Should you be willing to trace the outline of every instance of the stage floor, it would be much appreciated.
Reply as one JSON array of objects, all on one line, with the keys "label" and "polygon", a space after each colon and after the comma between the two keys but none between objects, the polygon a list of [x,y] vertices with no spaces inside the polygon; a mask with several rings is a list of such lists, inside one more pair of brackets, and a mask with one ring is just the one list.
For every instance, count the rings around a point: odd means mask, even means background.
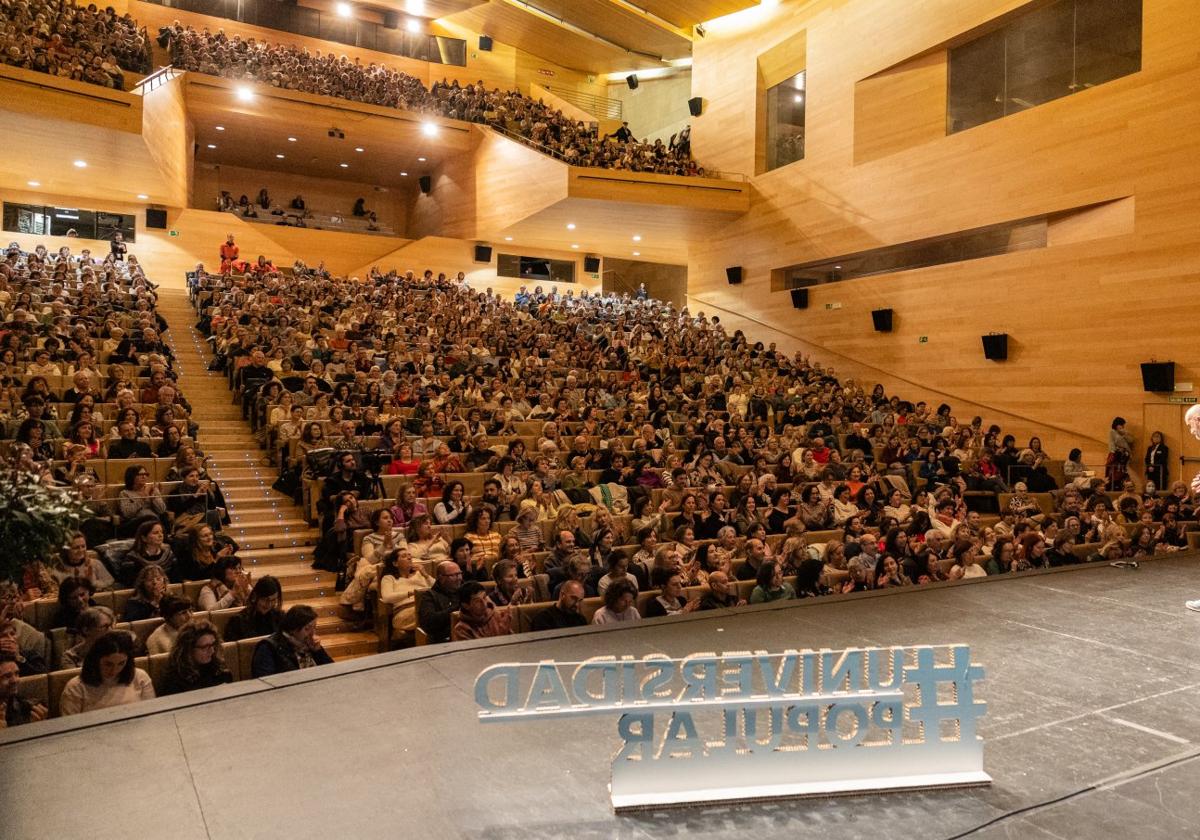
[{"label": "stage floor", "polygon": [[[1102,567],[853,600],[830,600],[803,607],[700,616],[693,620],[558,637],[518,637],[508,644],[428,649],[321,670],[322,679],[283,678],[229,688],[239,696],[40,737],[32,727],[10,731],[0,745],[0,833],[8,840],[51,837],[178,838],[558,838],[772,837],[807,832],[823,838],[1173,838],[1200,838],[1200,615],[1183,609],[1183,600],[1200,596],[1200,559],[1194,556],[1144,563],[1138,571]],[[474,677],[489,663],[662,652],[675,657],[698,651],[969,643],[987,675],[978,694],[990,707],[981,722],[990,787],[651,812],[617,817],[610,810],[607,785],[617,740],[614,716],[484,726],[475,721]],[[140,714],[168,705],[167,699],[138,707]]]}]

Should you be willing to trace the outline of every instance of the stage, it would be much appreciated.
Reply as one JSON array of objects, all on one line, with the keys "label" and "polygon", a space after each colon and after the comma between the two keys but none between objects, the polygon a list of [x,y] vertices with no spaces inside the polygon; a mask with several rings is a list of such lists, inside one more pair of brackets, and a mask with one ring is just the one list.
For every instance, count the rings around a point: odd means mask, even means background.
[{"label": "stage", "polygon": [[[1200,558],[1193,555],[1143,563],[1140,569],[1084,568],[885,595],[696,615],[690,619],[616,629],[417,649],[280,678],[228,686],[222,699],[168,698],[102,715],[80,730],[78,718],[11,730],[0,736],[0,805],[5,839],[55,837],[174,838],[560,838],[768,837],[806,833],[824,838],[1171,838],[1200,837],[1200,614],[1184,610],[1183,600],[1200,596]],[[967,643],[987,674],[977,694],[989,707],[980,724],[991,787],[656,811],[615,817],[607,797],[611,758],[618,745],[615,716],[484,725],[475,721],[474,678],[487,664],[612,655],[691,652]]]}]

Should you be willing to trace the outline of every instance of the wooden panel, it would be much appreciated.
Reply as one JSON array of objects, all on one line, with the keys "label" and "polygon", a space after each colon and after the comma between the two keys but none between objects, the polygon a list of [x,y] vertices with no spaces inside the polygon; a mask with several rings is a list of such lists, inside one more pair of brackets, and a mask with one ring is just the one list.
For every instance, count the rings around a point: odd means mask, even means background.
[{"label": "wooden panel", "polygon": [[185,100],[185,82],[181,75],[143,94],[143,116],[142,135],[148,155],[157,163],[162,174],[166,192],[161,201],[172,206],[186,206],[189,202],[192,180],[194,157],[194,131]]},{"label": "wooden panel", "polygon": [[657,16],[680,26],[690,26],[750,8],[758,4],[762,0],[637,0],[637,5]]},{"label": "wooden panel", "polygon": [[691,57],[690,29],[675,27],[664,20],[658,23],[651,18],[637,14],[629,8],[613,0],[539,0],[534,5],[554,16],[614,43],[635,51],[669,59]]},{"label": "wooden panel", "polygon": [[97,127],[132,133],[140,132],[142,125],[142,99],[132,93],[107,89],[96,85],[74,81],[7,65],[0,65],[0,100],[6,110],[37,116],[52,114],[61,120],[85,123]]},{"label": "wooden panel", "polygon": [[[1200,304],[1193,290],[1200,263],[1194,235],[1200,220],[1200,104],[1192,94],[1200,83],[1200,19],[1186,0],[1144,1],[1143,71],[955,135],[939,137],[871,161],[854,162],[856,83],[922,54],[1022,4],[1005,0],[932,0],[917,7],[868,0],[852,3],[824,0],[758,9],[713,22],[694,46],[693,87],[707,98],[707,112],[693,124],[693,149],[706,168],[752,172],[755,140],[756,55],[802,31],[806,33],[809,101],[805,160],[754,178],[750,212],[693,246],[689,267],[689,302],[733,324],[735,314],[754,320],[752,335],[768,329],[847,375],[883,382],[900,394],[940,396],[962,414],[979,413],[1017,433],[1049,430],[1056,438],[1054,455],[1081,444],[1090,459],[1100,455],[1111,416],[1125,415],[1142,447],[1140,362],[1154,355],[1179,361],[1181,381],[1200,381],[1193,336]],[[772,268],[1120,198],[1131,195],[1137,204],[1131,233],[957,264],[834,284],[811,290],[809,310],[792,310],[784,293],[769,293]],[[1015,354],[1005,364],[984,361],[979,337],[992,330],[1010,332]],[[888,335],[872,332],[870,310],[895,308],[898,328]],[[745,265],[747,282],[734,288],[725,283],[723,268]]]},{"label": "wooden panel", "polygon": [[948,53],[943,50],[924,55],[863,80],[856,85],[854,97],[854,158],[857,165],[944,137],[946,126]]}]

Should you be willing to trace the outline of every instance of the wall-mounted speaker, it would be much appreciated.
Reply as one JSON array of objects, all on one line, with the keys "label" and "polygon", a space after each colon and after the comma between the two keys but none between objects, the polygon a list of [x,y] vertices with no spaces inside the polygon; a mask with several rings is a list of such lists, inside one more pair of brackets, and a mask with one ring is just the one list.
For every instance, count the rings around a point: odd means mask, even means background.
[{"label": "wall-mounted speaker", "polygon": [[145,212],[145,225],[147,229],[167,229],[167,212],[163,209],[147,208]]},{"label": "wall-mounted speaker", "polygon": [[392,10],[384,10],[383,15],[383,24],[385,28],[392,29],[398,29],[400,24],[400,15],[398,11]]},{"label": "wall-mounted speaker", "polygon": [[429,194],[431,191],[432,181],[430,175],[424,175],[419,178],[419,185],[420,189],[423,194]]},{"label": "wall-mounted speaker", "polygon": [[740,266],[734,266],[732,267],[727,267],[726,271],[728,284],[734,285],[742,283],[743,277],[743,268]]},{"label": "wall-mounted speaker", "polygon": [[626,81],[629,89],[637,89],[639,85],[639,81],[636,74],[632,74],[626,77]]},{"label": "wall-mounted speaker", "polygon": [[893,327],[893,309],[887,309],[872,310],[872,318],[875,332],[891,332]]},{"label": "wall-mounted speaker", "polygon": [[693,97],[688,100],[688,105],[691,116],[696,117],[701,116],[703,109],[703,97]]},{"label": "wall-mounted speaker", "polygon": [[492,247],[484,244],[476,244],[474,251],[474,261],[480,263],[490,263],[492,256]]},{"label": "wall-mounted speaker", "polygon": [[481,35],[479,39],[479,47],[480,51],[488,52],[493,50],[493,39],[489,36],[485,35]]},{"label": "wall-mounted speaker", "polygon": [[801,288],[803,289],[792,289],[790,292],[792,305],[796,309],[807,309],[809,304],[809,289]]},{"label": "wall-mounted speaker", "polygon": [[1161,393],[1173,392],[1175,385],[1175,362],[1148,362],[1141,364],[1141,370],[1144,390],[1148,392]]},{"label": "wall-mounted speaker", "polygon": [[586,273],[598,273],[601,269],[601,261],[599,256],[585,256],[584,261],[584,269]]},{"label": "wall-mounted speaker", "polygon": [[1008,334],[999,333],[982,336],[982,340],[985,358],[989,360],[1002,361],[1007,360],[1008,356]]}]

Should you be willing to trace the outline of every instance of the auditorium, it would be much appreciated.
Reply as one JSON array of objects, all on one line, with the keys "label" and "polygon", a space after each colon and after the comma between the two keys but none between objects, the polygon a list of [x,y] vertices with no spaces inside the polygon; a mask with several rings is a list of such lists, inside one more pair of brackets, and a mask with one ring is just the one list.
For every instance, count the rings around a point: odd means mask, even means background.
[{"label": "auditorium", "polygon": [[0,834],[8,838],[628,838],[816,835],[827,838],[1200,838],[1200,355],[1200,129],[1200,6],[1189,0],[171,0],[0,0],[0,202]]}]

